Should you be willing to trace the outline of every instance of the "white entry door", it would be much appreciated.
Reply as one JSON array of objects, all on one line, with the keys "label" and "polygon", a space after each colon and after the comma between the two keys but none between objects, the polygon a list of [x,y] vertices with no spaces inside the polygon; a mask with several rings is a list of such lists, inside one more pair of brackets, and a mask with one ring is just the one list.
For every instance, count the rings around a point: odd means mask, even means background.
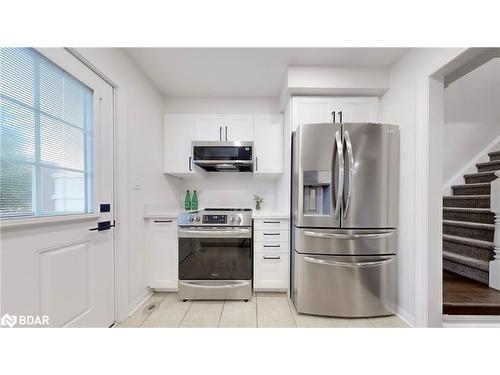
[{"label": "white entry door", "polygon": [[0,203],[1,225],[1,294],[0,315],[9,314],[21,326],[21,316],[46,316],[51,327],[109,327],[115,322],[114,301],[114,261],[113,138],[113,88],[62,47],[50,49],[2,49],[2,84],[0,88],[2,112],[0,119],[2,142],[2,194]]}]

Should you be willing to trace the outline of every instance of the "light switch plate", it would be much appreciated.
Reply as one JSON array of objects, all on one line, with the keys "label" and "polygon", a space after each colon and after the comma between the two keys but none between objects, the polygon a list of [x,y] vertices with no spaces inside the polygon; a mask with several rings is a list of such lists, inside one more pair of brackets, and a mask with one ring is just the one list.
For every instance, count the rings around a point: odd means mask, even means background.
[{"label": "light switch plate", "polygon": [[139,177],[134,177],[133,180],[133,189],[136,190],[141,190],[142,188],[141,181]]}]

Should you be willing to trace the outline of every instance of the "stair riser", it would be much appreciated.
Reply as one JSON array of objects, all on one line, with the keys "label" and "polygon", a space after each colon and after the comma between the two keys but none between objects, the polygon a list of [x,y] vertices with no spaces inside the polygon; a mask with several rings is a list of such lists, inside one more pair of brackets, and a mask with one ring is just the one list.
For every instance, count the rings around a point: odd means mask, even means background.
[{"label": "stair riser", "polygon": [[500,154],[496,155],[490,155],[490,161],[500,161]]},{"label": "stair riser", "polygon": [[443,207],[452,207],[475,208],[490,208],[490,197],[486,197],[477,199],[466,198],[462,198],[456,199],[458,198],[443,197]]},{"label": "stair riser", "polygon": [[453,195],[489,195],[491,192],[491,187],[489,184],[488,186],[470,187],[460,187],[452,188],[453,192]]},{"label": "stair riser", "polygon": [[447,251],[451,253],[476,259],[488,262],[493,260],[494,254],[493,249],[489,249],[478,247],[471,246],[471,245],[454,242],[446,240],[443,240],[443,251]]},{"label": "stair riser", "polygon": [[479,183],[491,182],[497,178],[497,176],[493,175],[483,175],[485,176],[477,175],[479,176],[474,176],[464,177],[465,181],[466,184]]},{"label": "stair riser", "polygon": [[493,242],[494,234],[494,229],[489,229],[466,227],[459,226],[447,224],[443,224],[443,233],[446,234],[465,238],[469,238],[491,242]]},{"label": "stair riser", "polygon": [[498,164],[489,165],[477,166],[478,172],[483,172],[500,170],[500,163],[496,163]]},{"label": "stair riser", "polygon": [[489,274],[488,272],[463,265],[444,259],[443,262],[443,269],[463,276],[477,281],[484,284],[489,284]]},{"label": "stair riser", "polygon": [[457,212],[443,211],[443,220],[448,220],[468,222],[483,223],[490,224],[494,224],[494,213],[479,213],[461,212]]}]

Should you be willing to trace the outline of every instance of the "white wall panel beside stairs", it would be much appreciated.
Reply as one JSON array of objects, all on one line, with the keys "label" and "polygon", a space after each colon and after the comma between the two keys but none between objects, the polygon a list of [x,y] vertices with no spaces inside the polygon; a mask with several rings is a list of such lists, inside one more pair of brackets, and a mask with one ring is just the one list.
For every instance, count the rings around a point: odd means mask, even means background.
[{"label": "white wall panel beside stairs", "polygon": [[[500,290],[500,180],[497,179],[491,183],[491,210],[495,215],[495,224],[494,247],[494,258],[489,264],[489,286],[496,289]],[[500,171],[495,172],[497,177],[500,177]]]}]

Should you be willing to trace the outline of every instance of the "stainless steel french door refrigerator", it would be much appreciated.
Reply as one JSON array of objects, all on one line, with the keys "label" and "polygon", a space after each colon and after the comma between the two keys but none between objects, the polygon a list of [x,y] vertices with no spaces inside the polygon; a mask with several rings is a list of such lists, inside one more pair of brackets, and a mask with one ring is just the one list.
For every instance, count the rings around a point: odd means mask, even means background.
[{"label": "stainless steel french door refrigerator", "polygon": [[312,314],[345,317],[360,317],[395,314],[397,294],[397,238],[399,182],[399,131],[397,126],[371,123],[350,123],[342,124],[323,123],[300,125],[292,136],[292,248],[291,297],[298,312]]}]

